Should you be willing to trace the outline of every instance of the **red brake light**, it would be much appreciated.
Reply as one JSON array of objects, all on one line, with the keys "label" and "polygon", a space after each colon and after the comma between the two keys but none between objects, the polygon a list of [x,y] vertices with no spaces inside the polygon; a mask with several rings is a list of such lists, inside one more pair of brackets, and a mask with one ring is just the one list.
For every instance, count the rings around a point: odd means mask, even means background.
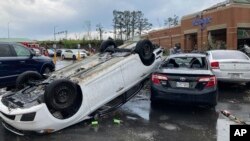
[{"label": "red brake light", "polygon": [[168,80],[167,76],[160,74],[153,74],[151,78],[151,79],[154,84],[160,84],[160,81],[163,80],[167,81]]},{"label": "red brake light", "polygon": [[207,83],[205,87],[212,87],[216,86],[217,82],[216,77],[214,76],[210,76],[212,77],[201,77],[199,80],[199,82],[207,82]]},{"label": "red brake light", "polygon": [[211,68],[214,69],[219,69],[219,62],[211,62]]}]

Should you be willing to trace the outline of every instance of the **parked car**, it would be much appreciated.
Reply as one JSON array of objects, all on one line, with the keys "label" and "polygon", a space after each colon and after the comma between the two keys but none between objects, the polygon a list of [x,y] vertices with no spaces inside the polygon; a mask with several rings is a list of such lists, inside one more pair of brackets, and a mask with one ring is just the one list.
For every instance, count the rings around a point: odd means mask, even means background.
[{"label": "parked car", "polygon": [[31,48],[32,51],[34,51],[35,55],[41,55],[41,51],[39,49],[35,48]]},{"label": "parked car", "polygon": [[62,50],[61,49],[57,49],[56,51],[56,55],[59,56],[61,56],[62,52]]},{"label": "parked car", "polygon": [[182,54],[170,55],[160,66],[152,75],[151,80],[151,104],[154,105],[160,100],[183,102],[206,105],[213,107],[217,104],[218,91],[217,88],[217,81],[215,76],[211,70],[207,60],[205,54],[200,54]]},{"label": "parked car", "polygon": [[[62,52],[61,57],[63,59],[71,59],[76,60],[78,55],[78,50],[66,50]],[[87,57],[87,54],[83,52],[80,51],[80,57],[82,58]]]},{"label": "parked car", "polygon": [[90,55],[89,51],[88,51],[84,49],[80,50],[83,52],[88,56]]},{"label": "parked car", "polygon": [[54,53],[54,49],[47,49],[47,50],[49,57],[53,57],[55,52]]},{"label": "parked car", "polygon": [[[144,40],[123,45],[122,48],[117,48],[113,40],[107,40],[102,43],[100,49],[100,53],[94,55],[83,60],[56,71],[46,80],[35,79],[36,81],[31,85],[27,84],[27,87],[17,92],[10,92],[0,96],[0,116],[3,120],[3,126],[7,129],[22,136],[23,131],[34,131],[40,133],[51,133],[93,117],[98,117],[113,109],[115,109],[126,102],[137,93],[142,88],[145,79],[149,77],[153,71],[161,61],[162,49],[154,49],[152,43],[148,40]],[[106,107],[107,109],[103,111],[101,107]]]},{"label": "parked car", "polygon": [[51,72],[55,70],[55,66],[51,59],[47,57],[43,56],[35,56],[35,53],[28,48],[20,44],[14,43],[5,43],[1,42],[0,45],[0,88],[12,86],[14,86],[16,83],[17,76],[22,73],[28,71],[35,71],[41,74],[47,73]]},{"label": "parked car", "polygon": [[214,50],[212,51],[208,51],[207,54],[212,70],[212,71],[215,75],[217,77],[218,81],[229,82],[240,82],[240,83],[244,82],[248,84],[249,84],[250,80],[250,60],[248,56],[240,51],[234,50]]}]

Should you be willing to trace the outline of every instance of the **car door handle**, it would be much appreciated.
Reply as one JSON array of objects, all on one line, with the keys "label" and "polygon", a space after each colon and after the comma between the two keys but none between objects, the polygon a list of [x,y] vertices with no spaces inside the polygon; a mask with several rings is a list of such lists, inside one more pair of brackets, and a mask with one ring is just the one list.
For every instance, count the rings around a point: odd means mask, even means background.
[{"label": "car door handle", "polygon": [[25,61],[18,61],[21,63],[25,63]]},{"label": "car door handle", "polygon": [[119,92],[124,89],[124,87],[120,87],[116,92]]}]

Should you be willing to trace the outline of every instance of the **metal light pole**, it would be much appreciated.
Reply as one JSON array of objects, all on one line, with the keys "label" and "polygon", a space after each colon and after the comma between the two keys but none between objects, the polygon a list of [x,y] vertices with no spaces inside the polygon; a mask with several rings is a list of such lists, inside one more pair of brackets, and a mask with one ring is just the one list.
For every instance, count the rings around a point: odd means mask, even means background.
[{"label": "metal light pole", "polygon": [[78,53],[77,60],[81,60],[80,49],[81,45],[79,44],[77,45],[78,51]]},{"label": "metal light pole", "polygon": [[[201,24],[201,51],[203,51],[203,33],[204,27],[202,26],[204,26],[202,22]],[[201,12],[201,16],[200,17],[202,21],[203,19],[203,12]]]},{"label": "metal light pole", "polygon": [[54,41],[56,41],[56,27],[57,27],[59,26],[54,26]]},{"label": "metal light pole", "polygon": [[8,23],[8,40],[10,37],[10,33],[9,26],[10,28],[9,24],[10,26],[10,20]]},{"label": "metal light pole", "polygon": [[172,35],[170,27],[171,25],[169,23],[169,33],[171,46],[170,48],[174,47],[172,45]]},{"label": "metal light pole", "polygon": [[53,60],[54,64],[56,64],[57,60],[56,48],[56,44],[53,44],[54,51],[54,55]]}]

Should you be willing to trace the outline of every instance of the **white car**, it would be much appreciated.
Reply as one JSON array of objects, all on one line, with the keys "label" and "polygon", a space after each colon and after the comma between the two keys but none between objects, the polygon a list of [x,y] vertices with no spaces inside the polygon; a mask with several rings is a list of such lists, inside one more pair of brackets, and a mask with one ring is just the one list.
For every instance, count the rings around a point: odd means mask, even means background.
[{"label": "white car", "polygon": [[[34,131],[40,133],[49,133],[57,131],[87,119],[100,116],[111,110],[116,108],[123,104],[136,94],[142,87],[144,82],[153,71],[159,65],[162,60],[162,49],[160,48],[155,49],[151,42],[148,40],[144,40],[137,42],[131,42],[117,48],[112,40],[108,40],[103,42],[100,48],[100,53],[87,58],[82,61],[73,64],[57,71],[56,71],[48,78],[39,82],[40,77],[33,74],[28,77],[37,81],[23,81],[23,84],[16,84],[20,86],[25,84],[25,88],[16,92],[9,92],[0,96],[0,116],[3,120],[3,126],[7,129],[19,135],[23,135],[25,131]],[[104,110],[100,107],[111,107]],[[25,74],[24,76],[20,75],[19,77],[23,77],[27,80]]]},{"label": "white car", "polygon": [[249,84],[250,80],[250,61],[249,57],[245,54],[239,51],[235,50],[212,50],[214,51],[209,51],[207,52],[207,56],[209,60],[211,67],[212,70],[216,77],[217,77],[218,81],[231,82],[244,82],[248,84]]},{"label": "white car", "polygon": [[39,49],[35,48],[32,48],[30,49],[34,51],[36,55],[41,55],[41,51]]},{"label": "white car", "polygon": [[54,50],[52,49],[47,49],[48,53],[49,56],[52,57],[54,56]]},{"label": "white car", "polygon": [[89,51],[88,51],[84,49],[80,50],[88,56],[90,55]]},{"label": "white car", "polygon": [[[66,50],[62,52],[61,57],[63,59],[71,59],[76,60],[78,55],[78,50]],[[80,57],[82,58],[87,57],[87,54],[81,51],[80,52]]]}]

